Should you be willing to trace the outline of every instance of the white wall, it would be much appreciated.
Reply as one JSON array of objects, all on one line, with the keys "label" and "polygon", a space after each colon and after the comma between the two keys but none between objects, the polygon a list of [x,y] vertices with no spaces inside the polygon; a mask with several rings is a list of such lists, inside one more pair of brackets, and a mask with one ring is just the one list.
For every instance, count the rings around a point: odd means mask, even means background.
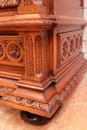
[{"label": "white wall", "polygon": [[[87,25],[84,29],[83,38],[83,47],[82,51],[84,52],[84,56],[87,60]],[[87,21],[87,0],[84,0],[84,17]]]}]

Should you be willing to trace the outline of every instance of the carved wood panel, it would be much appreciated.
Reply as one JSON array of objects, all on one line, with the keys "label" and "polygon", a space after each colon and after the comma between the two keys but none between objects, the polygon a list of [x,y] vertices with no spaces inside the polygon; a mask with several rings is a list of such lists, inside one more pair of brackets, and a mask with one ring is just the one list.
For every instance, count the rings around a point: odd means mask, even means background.
[{"label": "carved wood panel", "polygon": [[9,64],[14,65],[14,63],[18,63],[16,64],[20,66],[22,63],[23,65],[23,43],[21,37],[17,36],[18,37],[14,36],[5,36],[7,37],[3,36],[0,36],[0,64],[6,64],[11,65]]},{"label": "carved wood panel", "polygon": [[57,45],[58,45],[58,48],[60,48],[60,53],[58,58],[60,59],[58,60],[56,60],[60,62],[60,66],[61,65],[67,61],[67,60],[71,59],[74,55],[79,54],[80,50],[81,52],[82,44],[82,31],[80,30],[81,31],[76,31],[62,34],[58,34],[57,36],[58,40],[59,41]]},{"label": "carved wood panel", "polygon": [[[41,35],[37,35],[33,36],[31,34],[27,34],[26,41],[25,39],[26,43],[25,42],[26,46],[26,61],[25,59],[27,69],[26,70],[27,72],[26,73],[28,77],[33,78],[31,77],[41,78],[46,77],[48,74],[48,54],[49,56],[48,47],[48,34],[45,30]],[[34,36],[34,40],[33,38]]]}]

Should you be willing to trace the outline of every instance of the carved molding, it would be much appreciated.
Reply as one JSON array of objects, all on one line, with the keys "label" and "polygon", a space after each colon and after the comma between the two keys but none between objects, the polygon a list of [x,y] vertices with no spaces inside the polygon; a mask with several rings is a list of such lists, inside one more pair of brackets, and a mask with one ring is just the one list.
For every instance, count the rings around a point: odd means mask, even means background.
[{"label": "carved molding", "polygon": [[6,94],[6,93],[10,93],[14,91],[15,91],[16,88],[10,88],[2,86],[0,86],[0,92],[2,92]]},{"label": "carved molding", "polygon": [[[22,106],[29,107],[33,109],[38,110],[49,113],[51,113],[51,112],[56,105],[57,105],[58,108],[62,102],[64,102],[69,95],[70,93],[77,84],[78,82],[81,78],[87,67],[87,62],[84,63],[84,64],[80,69],[72,78],[68,83],[64,89],[62,90],[60,94],[56,94],[46,103],[41,103],[33,100],[27,99],[25,99],[21,97],[12,96],[10,95],[2,96],[0,100],[7,101],[5,102],[10,102],[14,104],[16,104]],[[0,90],[4,91],[2,90],[6,88],[1,88]],[[6,93],[5,90],[4,93]]]},{"label": "carved molding", "polygon": [[31,25],[36,26],[34,25],[44,26],[48,25],[46,26],[55,26],[53,27],[57,26],[61,26],[74,25],[82,25],[86,24],[86,21],[82,19],[72,20],[73,19],[69,20],[67,19],[59,20],[61,19],[57,20],[55,17],[55,21],[53,18],[53,20],[51,19],[47,19],[43,18],[45,19],[41,18],[40,20],[38,19],[34,19],[32,20],[28,19],[28,16],[26,20],[26,18],[24,19],[20,19],[20,15],[18,20],[16,19],[14,18],[16,17],[12,17],[12,21],[10,18],[7,22],[7,20],[5,21],[0,21],[0,26],[12,26],[13,25],[15,26],[18,25],[16,26],[20,25],[19,26],[27,24],[26,25],[26,26],[29,25],[32,27]]}]

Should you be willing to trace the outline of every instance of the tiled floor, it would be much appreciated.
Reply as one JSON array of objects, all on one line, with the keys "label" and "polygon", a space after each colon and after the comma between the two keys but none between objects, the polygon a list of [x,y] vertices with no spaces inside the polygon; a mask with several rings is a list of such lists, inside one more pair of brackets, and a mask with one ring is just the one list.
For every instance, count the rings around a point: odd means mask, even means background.
[{"label": "tiled floor", "polygon": [[56,115],[54,117],[51,122],[46,125],[42,126],[36,126],[30,125],[26,123],[21,119],[20,115],[20,111],[7,107],[0,105],[0,130],[87,130],[87,73],[83,78],[80,83],[77,87],[74,92],[71,96],[67,103],[61,109],[57,111]]}]

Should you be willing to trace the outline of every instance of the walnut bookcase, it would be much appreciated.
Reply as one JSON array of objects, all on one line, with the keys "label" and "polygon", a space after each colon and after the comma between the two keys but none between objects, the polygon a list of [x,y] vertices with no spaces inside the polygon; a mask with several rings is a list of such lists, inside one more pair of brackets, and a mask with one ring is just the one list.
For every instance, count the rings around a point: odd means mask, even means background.
[{"label": "walnut bookcase", "polygon": [[81,79],[87,67],[87,61],[83,58],[82,47],[82,40],[83,28],[87,22],[83,18],[83,1],[81,0],[66,0],[13,0],[4,0],[0,4],[0,103],[14,108],[22,110],[22,118],[29,122],[29,113],[35,114],[38,118],[35,123],[39,120],[39,124],[43,124],[49,121],[54,114],[57,109],[66,101],[73,90],[77,85]]}]

